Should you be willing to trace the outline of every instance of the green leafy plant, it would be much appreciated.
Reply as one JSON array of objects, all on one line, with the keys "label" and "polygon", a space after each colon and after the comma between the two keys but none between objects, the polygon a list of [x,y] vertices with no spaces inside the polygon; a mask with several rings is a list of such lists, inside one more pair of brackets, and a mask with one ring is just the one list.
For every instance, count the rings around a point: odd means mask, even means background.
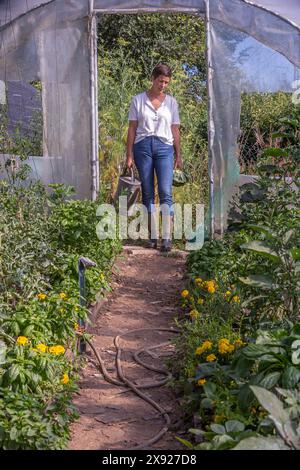
[{"label": "green leafy plant", "polygon": [[251,389],[262,406],[268,413],[268,418],[274,425],[277,435],[249,437],[241,440],[234,450],[295,450],[300,450],[300,445],[299,419],[300,417],[300,396],[299,391],[276,389],[277,393],[283,397],[283,402],[273,393],[261,387],[251,385]]},{"label": "green leafy plant", "polygon": [[97,222],[96,213],[97,203],[86,201],[72,201],[68,199],[73,193],[72,188],[54,184],[50,195],[41,182],[25,185],[21,184],[24,174],[17,171],[9,164],[6,169],[14,176],[0,181],[0,330],[0,446],[5,449],[59,449],[65,447],[69,434],[69,426],[76,416],[75,410],[71,405],[72,395],[76,389],[77,373],[80,362],[77,356],[77,332],[79,319],[87,319],[88,309],[79,305],[78,270],[78,260],[80,256],[88,256],[96,262],[97,266],[86,273],[86,297],[87,305],[97,295],[101,296],[109,287],[109,272],[115,255],[121,248],[119,240],[99,241],[95,230]]}]

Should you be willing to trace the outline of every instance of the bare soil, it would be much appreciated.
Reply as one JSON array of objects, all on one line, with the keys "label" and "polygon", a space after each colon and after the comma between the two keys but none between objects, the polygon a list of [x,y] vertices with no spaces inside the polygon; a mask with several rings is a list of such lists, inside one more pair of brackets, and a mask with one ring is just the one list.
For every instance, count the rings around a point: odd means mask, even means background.
[{"label": "bare soil", "polygon": [[[93,336],[93,343],[103,360],[108,371],[113,377],[118,378],[116,373],[114,337],[123,334],[121,339],[122,355],[121,359],[124,376],[137,385],[160,380],[165,376],[144,368],[135,362],[133,356],[134,351],[165,342],[174,337],[173,333],[151,329],[176,327],[174,320],[180,312],[180,291],[183,287],[186,253],[176,250],[167,255],[162,255],[159,251],[135,246],[125,246],[114,267],[113,292],[93,307],[92,324],[89,329]],[[72,425],[72,434],[68,449],[73,450],[93,450],[130,449],[141,445],[143,449],[156,449],[169,450],[184,449],[183,445],[176,440],[175,436],[183,437],[182,413],[178,399],[172,389],[166,385],[157,388],[143,389],[143,393],[147,394],[170,414],[171,426],[159,441],[147,447],[146,443],[158,433],[165,425],[165,420],[158,411],[128,388],[111,384],[105,380],[99,370],[91,361],[87,361],[81,370],[80,391],[75,395],[74,403],[81,417]],[[157,349],[150,349],[141,356],[142,360],[157,367],[164,367],[164,359],[172,357],[173,344]],[[87,356],[94,359],[94,354],[88,346]],[[131,332],[143,328],[150,330]]]}]

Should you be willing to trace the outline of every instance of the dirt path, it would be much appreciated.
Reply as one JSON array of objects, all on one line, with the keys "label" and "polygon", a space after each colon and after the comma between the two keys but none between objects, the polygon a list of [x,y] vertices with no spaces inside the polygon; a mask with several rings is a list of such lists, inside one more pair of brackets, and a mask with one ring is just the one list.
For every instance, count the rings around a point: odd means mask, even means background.
[{"label": "dirt path", "polygon": [[[138,349],[162,343],[173,337],[174,333],[151,331],[152,328],[167,328],[175,326],[173,320],[180,310],[179,293],[183,286],[183,278],[185,267],[185,252],[173,252],[167,257],[154,250],[131,246],[126,246],[116,262],[114,290],[106,299],[94,307],[92,328],[93,343],[105,362],[108,372],[116,378],[115,349],[113,341],[116,336],[135,329],[149,328],[148,331],[136,332],[122,336],[120,343],[122,348],[122,365],[125,376],[136,384],[147,383],[160,380],[164,377],[156,372],[145,369],[134,361],[132,353]],[[170,430],[156,443],[148,447],[143,445],[164,427],[165,421],[157,410],[126,388],[108,383],[94,366],[89,361],[81,372],[80,391],[73,400],[80,413],[80,418],[72,427],[72,437],[69,444],[69,449],[99,450],[122,449],[129,449],[141,444],[143,449],[161,449],[172,450],[185,448],[174,438],[182,432],[180,407],[173,392],[165,385],[161,387],[142,390],[168,412],[171,420]],[[140,357],[146,362],[159,367],[163,367],[164,356],[171,355],[173,346],[167,346],[162,348],[149,351]],[[90,357],[94,357],[90,351]]]}]

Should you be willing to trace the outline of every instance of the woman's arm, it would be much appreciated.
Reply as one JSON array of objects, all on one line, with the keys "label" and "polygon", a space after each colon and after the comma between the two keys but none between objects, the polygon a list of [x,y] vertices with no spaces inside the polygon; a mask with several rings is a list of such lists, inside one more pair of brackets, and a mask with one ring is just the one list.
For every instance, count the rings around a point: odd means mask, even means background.
[{"label": "woman's arm", "polygon": [[136,130],[138,126],[138,121],[129,121],[129,124],[127,138],[127,151],[126,164],[129,169],[132,167],[133,163],[133,151],[132,151],[135,138],[136,134]]},{"label": "woman's arm", "polygon": [[172,124],[171,127],[172,133],[174,140],[175,159],[174,168],[177,168],[182,169],[183,167],[183,163],[181,155],[180,144],[180,132],[179,125],[177,124]]}]

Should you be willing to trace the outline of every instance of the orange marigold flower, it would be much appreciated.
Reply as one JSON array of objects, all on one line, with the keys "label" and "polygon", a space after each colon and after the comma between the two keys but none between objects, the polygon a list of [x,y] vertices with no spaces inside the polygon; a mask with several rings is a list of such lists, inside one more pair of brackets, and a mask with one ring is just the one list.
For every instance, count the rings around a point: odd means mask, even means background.
[{"label": "orange marigold flower", "polygon": [[204,377],[203,379],[199,379],[197,382],[198,386],[202,386],[206,383],[206,379]]}]

